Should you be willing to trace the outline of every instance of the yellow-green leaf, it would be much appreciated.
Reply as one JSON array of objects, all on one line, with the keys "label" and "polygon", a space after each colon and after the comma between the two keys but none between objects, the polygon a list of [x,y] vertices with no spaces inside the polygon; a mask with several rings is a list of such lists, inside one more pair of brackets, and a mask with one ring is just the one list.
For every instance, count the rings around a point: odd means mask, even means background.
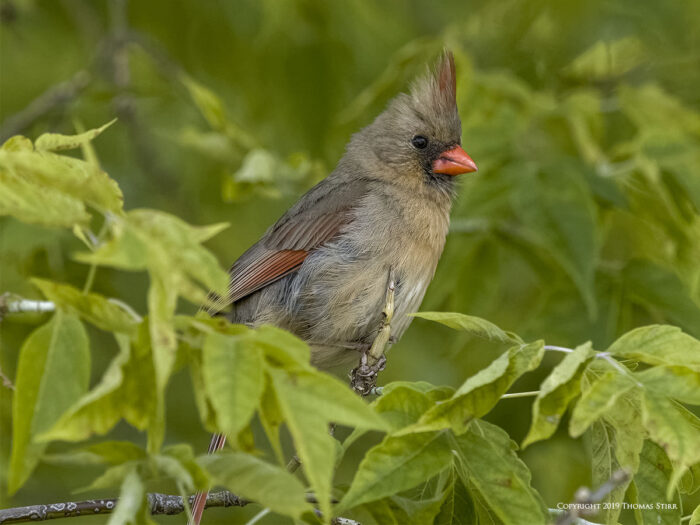
[{"label": "yellow-green leaf", "polygon": [[268,366],[268,373],[271,378],[276,395],[278,405],[293,438],[295,447],[304,467],[304,471],[318,499],[320,508],[325,520],[329,521],[333,470],[336,456],[336,442],[328,433],[328,424],[332,422],[365,428],[380,429],[386,428],[386,423],[376,414],[351,390],[337,379],[326,374],[312,370],[286,371]]},{"label": "yellow-green leaf", "polygon": [[34,277],[31,282],[38,287],[47,299],[54,302],[60,309],[81,317],[105,331],[129,334],[134,335],[139,322],[122,308],[111,302],[104,296],[94,293],[85,294],[72,286]]},{"label": "yellow-green leaf", "polygon": [[349,490],[338,505],[337,512],[404,491],[430,479],[451,464],[452,456],[446,431],[437,431],[397,436],[388,436],[379,444],[369,450],[365,455],[355,475]]},{"label": "yellow-green leaf", "polygon": [[58,311],[50,321],[33,332],[25,341],[20,352],[15,393],[13,400],[13,443],[8,480],[8,489],[11,494],[23,485],[37,464],[47,444],[35,442],[36,436],[52,426],[71,405],[87,390],[90,371],[90,358],[88,337],[83,326],[77,318]]},{"label": "yellow-green leaf", "polygon": [[306,501],[305,488],[299,480],[284,469],[266,462],[254,456],[239,452],[235,452],[202,458],[200,462],[210,474],[217,485],[223,486],[239,496],[250,499],[277,513],[297,519],[305,512],[314,510]]},{"label": "yellow-green leaf", "polygon": [[594,353],[589,342],[576,348],[573,352],[566,354],[564,358],[552,371],[542,384],[533,406],[533,413],[531,427],[523,443],[523,447],[540,440],[548,438],[554,433],[570,401],[580,393],[580,379],[585,365]]},{"label": "yellow-green leaf", "polygon": [[545,524],[547,520],[546,509],[539,495],[531,486],[531,474],[527,467],[516,454],[517,445],[511,440],[505,431],[496,426],[481,420],[476,420],[471,423],[467,432],[453,439],[456,458],[455,465],[462,480],[470,489],[473,496],[475,491],[487,508],[505,525],[521,525],[525,523],[532,525]]},{"label": "yellow-green leaf", "polygon": [[456,330],[464,331],[472,335],[483,338],[508,344],[521,344],[523,339],[511,332],[506,332],[494,324],[486,320],[481,318],[458,313],[448,312],[420,312],[411,315],[421,318],[437,322]]},{"label": "yellow-green leaf", "polygon": [[520,376],[538,366],[544,353],[544,342],[538,341],[533,343],[513,347],[493,361],[490,365],[465,381],[452,397],[437,404],[426,412],[415,425],[411,426],[400,432],[417,432],[450,428],[457,433],[464,432],[472,419],[484,416],[499,401],[501,397]]},{"label": "yellow-green leaf", "polygon": [[38,137],[35,142],[35,147],[37,151],[55,151],[73,149],[77,148],[88,142],[90,142],[116,121],[114,118],[113,120],[98,128],[74,135],[67,135],[52,133],[45,133]]},{"label": "yellow-green leaf", "polygon": [[642,414],[644,427],[648,430],[651,439],[663,448],[674,465],[674,471],[668,483],[666,495],[670,499],[682,476],[691,465],[700,462],[700,419],[679,404],[675,403],[662,394],[650,391],[645,391]]},{"label": "yellow-green leaf", "polygon": [[120,350],[108,367],[100,381],[95,387],[75,402],[53,427],[40,437],[43,441],[57,439],[72,441],[83,440],[94,434],[102,435],[110,431],[122,417],[139,430],[145,430],[156,415],[156,401],[154,394],[156,389],[154,365],[147,337],[145,324],[142,324],[139,337],[132,342],[124,335],[116,335]]},{"label": "yellow-green leaf", "polygon": [[677,327],[665,325],[651,325],[638,328],[627,333],[614,342],[608,350],[612,354],[619,357],[637,360],[654,365],[679,366],[688,368],[700,373],[700,341],[684,333]]},{"label": "yellow-green leaf", "polygon": [[[678,493],[674,492],[673,497],[669,502],[666,498],[666,490],[673,472],[673,467],[663,449],[647,439],[641,452],[639,468],[631,483],[629,493],[631,494],[630,503],[635,504],[634,514],[638,525],[676,525],[680,523],[682,505]],[[646,508],[649,504],[653,508]]]},{"label": "yellow-green leaf", "polygon": [[614,406],[618,398],[635,386],[634,381],[616,370],[609,370],[592,382],[589,387],[583,390],[581,397],[574,407],[569,424],[569,431],[572,437],[578,437],[595,421]]},{"label": "yellow-green leaf", "polygon": [[264,388],[263,356],[259,348],[252,344],[243,336],[235,336],[216,333],[210,333],[206,337],[202,351],[203,355],[202,373],[207,394],[215,411],[218,430],[232,436],[237,435],[247,425],[259,403]]}]

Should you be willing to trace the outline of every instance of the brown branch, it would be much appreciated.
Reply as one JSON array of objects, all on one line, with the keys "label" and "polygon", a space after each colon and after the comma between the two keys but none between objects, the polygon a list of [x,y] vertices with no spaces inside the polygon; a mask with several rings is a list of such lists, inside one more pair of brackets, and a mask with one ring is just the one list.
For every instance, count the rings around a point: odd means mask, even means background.
[{"label": "brown branch", "polygon": [[91,75],[84,69],[74,74],[72,78],[51,87],[35,99],[24,109],[6,119],[0,130],[0,142],[4,142],[8,138],[22,132],[44,115],[56,109],[67,105],[79,96],[88,86],[91,80]]},{"label": "brown branch", "polygon": [[112,102],[116,114],[121,122],[125,124],[127,133],[137,160],[144,172],[149,175],[148,182],[162,191],[169,192],[174,188],[174,179],[168,170],[162,165],[151,134],[138,115],[136,101],[131,92],[130,46],[134,43],[128,21],[128,0],[111,0],[109,4],[110,22],[110,33],[105,50],[105,58],[107,67],[111,75],[111,81],[115,89],[115,95]]},{"label": "brown branch", "polygon": [[387,345],[390,341],[391,335],[391,322],[393,318],[394,310],[395,281],[393,268],[390,268],[388,276],[384,307],[382,311],[382,318],[378,332],[370,348],[362,354],[358,366],[350,372],[350,384],[354,391],[363,396],[376,392],[376,383],[379,371],[383,370],[386,360],[384,353]]}]

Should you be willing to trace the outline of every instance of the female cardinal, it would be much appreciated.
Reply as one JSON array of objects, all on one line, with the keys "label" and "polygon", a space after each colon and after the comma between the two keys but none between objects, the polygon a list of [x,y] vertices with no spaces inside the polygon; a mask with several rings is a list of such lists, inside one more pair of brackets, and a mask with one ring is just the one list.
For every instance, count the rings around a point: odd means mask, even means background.
[{"label": "female cardinal", "polygon": [[[389,272],[395,278],[395,308],[391,331],[393,342],[400,337],[413,319],[406,314],[417,310],[432,278],[445,243],[455,185],[454,176],[478,170],[475,163],[461,147],[461,124],[456,103],[456,85],[454,57],[446,50],[433,71],[416,81],[409,94],[400,93],[372,123],[353,136],[335,170],[303,196],[249,249],[232,265],[228,295],[217,301],[211,313],[225,315],[230,321],[249,325],[272,324],[290,331],[310,344],[313,364],[321,368],[330,368],[357,359],[358,353],[369,349],[381,323]],[[199,493],[193,505],[193,524],[199,524],[206,499],[206,493]],[[213,437],[209,453],[224,447],[225,436],[218,434]]]}]

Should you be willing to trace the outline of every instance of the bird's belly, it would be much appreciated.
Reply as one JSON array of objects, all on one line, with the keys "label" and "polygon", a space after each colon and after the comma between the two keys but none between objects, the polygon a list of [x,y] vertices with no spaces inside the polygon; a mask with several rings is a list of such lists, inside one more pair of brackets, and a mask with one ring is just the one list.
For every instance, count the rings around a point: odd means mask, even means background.
[{"label": "bird's belly", "polygon": [[418,265],[406,265],[400,258],[388,259],[379,257],[360,260],[343,256],[341,251],[340,255],[319,254],[316,261],[311,255],[300,270],[295,280],[300,292],[291,312],[291,330],[307,341],[312,347],[312,362],[323,369],[357,360],[357,352],[370,347],[382,321],[382,311],[385,305],[390,266],[393,270],[396,285],[394,315],[391,332],[393,340],[397,340],[409,326],[412,317],[405,315],[418,309],[435,268]]}]

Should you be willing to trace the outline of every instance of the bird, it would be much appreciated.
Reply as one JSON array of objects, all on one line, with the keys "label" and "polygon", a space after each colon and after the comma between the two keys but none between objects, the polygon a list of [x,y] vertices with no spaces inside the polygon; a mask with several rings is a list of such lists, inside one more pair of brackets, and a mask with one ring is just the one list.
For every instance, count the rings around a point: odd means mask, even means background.
[{"label": "bird", "polygon": [[[399,93],[371,123],[352,136],[334,171],[306,193],[253,245],[231,266],[228,293],[211,301],[208,312],[251,327],[269,323],[291,332],[309,344],[312,364],[324,371],[343,366],[369,350],[381,324],[389,275],[394,281],[394,313],[391,325],[392,343],[398,341],[413,319],[408,314],[417,310],[434,275],[448,234],[451,206],[456,193],[456,176],[477,171],[477,165],[461,146],[461,122],[457,106],[454,54],[445,49],[432,68],[415,80],[407,93]],[[190,525],[199,525],[207,494],[202,491],[195,496]],[[224,434],[214,434],[208,453],[221,449],[225,443]]]}]

